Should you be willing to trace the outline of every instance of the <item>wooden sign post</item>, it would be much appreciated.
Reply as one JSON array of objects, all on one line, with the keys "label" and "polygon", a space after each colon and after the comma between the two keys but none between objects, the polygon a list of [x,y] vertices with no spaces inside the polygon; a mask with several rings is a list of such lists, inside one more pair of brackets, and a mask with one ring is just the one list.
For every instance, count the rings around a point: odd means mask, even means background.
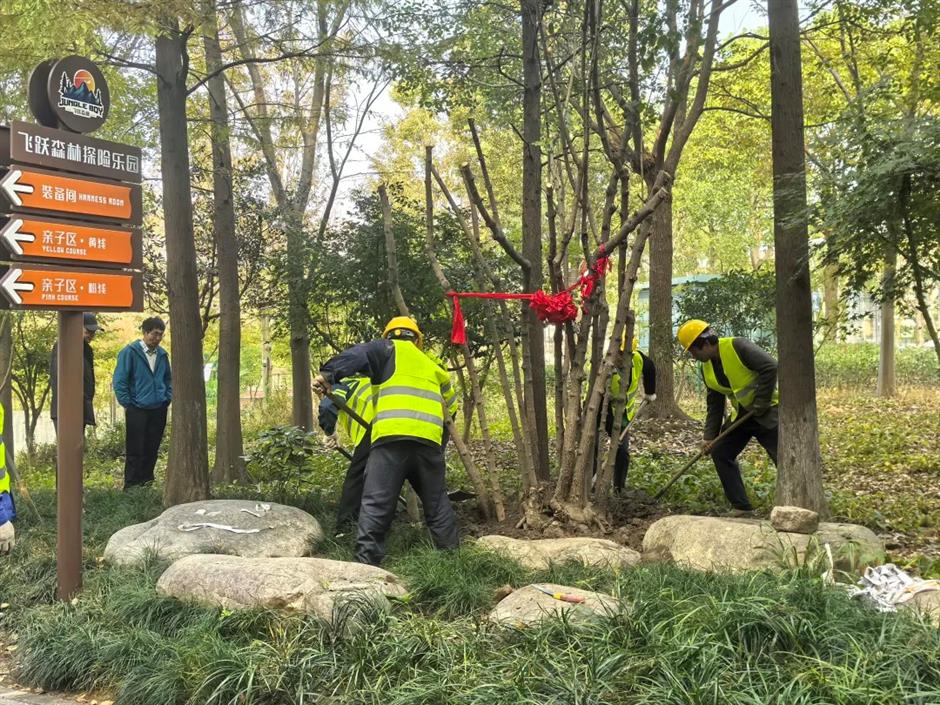
[{"label": "wooden sign post", "polygon": [[83,312],[88,311],[140,311],[143,307],[141,221],[141,149],[85,135],[103,125],[110,108],[110,92],[98,67],[84,57],[74,56],[44,62],[35,69],[29,80],[29,105],[40,125],[15,121],[8,127],[0,127],[0,262],[0,308],[58,311],[57,470],[57,556],[58,598],[68,600],[82,587],[83,405]]}]

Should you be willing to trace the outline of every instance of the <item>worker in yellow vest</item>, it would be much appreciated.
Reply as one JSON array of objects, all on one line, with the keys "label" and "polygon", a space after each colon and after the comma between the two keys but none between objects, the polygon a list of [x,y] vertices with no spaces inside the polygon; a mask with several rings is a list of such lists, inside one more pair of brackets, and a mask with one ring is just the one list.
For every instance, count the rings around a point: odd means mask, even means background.
[{"label": "worker in yellow vest", "polygon": [[[342,430],[349,447],[354,449],[345,477],[337,510],[336,527],[337,536],[344,534],[357,525],[364,483],[366,464],[369,456],[371,444],[370,429],[364,427],[343,409],[338,409],[330,397],[324,396],[319,404],[318,415],[318,424],[327,436],[326,447],[337,448],[339,444],[337,429]],[[357,415],[370,425],[373,421],[375,412],[373,387],[368,377],[354,375],[332,386],[332,396],[339,398]]]},{"label": "worker in yellow vest", "polygon": [[8,553],[12,550],[15,544],[15,531],[12,521],[16,517],[15,507],[13,503],[11,489],[11,477],[7,469],[5,445],[2,438],[2,431],[5,422],[3,405],[0,405],[0,555]]},{"label": "worker in yellow vest", "polygon": [[457,409],[457,399],[447,372],[422,351],[423,334],[410,317],[400,316],[389,320],[381,339],[351,347],[323,364],[313,384],[319,391],[328,392],[334,382],[357,374],[369,377],[374,389],[375,413],[371,429],[371,448],[365,470],[365,480],[358,522],[357,561],[379,566],[385,554],[385,541],[396,511],[399,494],[406,479],[422,501],[426,523],[437,548],[457,548],[458,540],[456,516],[446,492],[445,479],[444,441],[445,413],[453,416]]},{"label": "worker in yellow vest", "polygon": [[[656,370],[653,361],[639,350],[638,340],[635,336],[632,341],[631,352],[625,366],[625,382],[621,379],[620,369],[624,364],[622,357],[626,352],[626,341],[622,343],[615,369],[609,381],[609,399],[605,423],[605,430],[614,443],[618,443],[614,466],[613,481],[614,492],[620,494],[625,486],[630,462],[629,445],[629,434],[623,432],[634,418],[639,408],[638,399],[641,379],[644,400],[653,401],[656,397]],[[619,400],[624,403],[624,407],[619,438],[614,438],[614,407]]]},{"label": "worker in yellow vest", "polygon": [[[744,486],[737,457],[752,437],[764,447],[773,462],[777,464],[778,427],[777,361],[768,353],[747,339],[738,337],[719,337],[706,321],[692,319],[683,324],[676,333],[679,342],[700,365],[701,372],[707,389],[707,412],[703,437],[703,450],[711,455],[727,498],[737,514],[750,514],[753,510]],[[727,400],[731,404],[730,423],[743,413],[753,411],[754,415],[716,444],[711,441],[721,432]]]}]

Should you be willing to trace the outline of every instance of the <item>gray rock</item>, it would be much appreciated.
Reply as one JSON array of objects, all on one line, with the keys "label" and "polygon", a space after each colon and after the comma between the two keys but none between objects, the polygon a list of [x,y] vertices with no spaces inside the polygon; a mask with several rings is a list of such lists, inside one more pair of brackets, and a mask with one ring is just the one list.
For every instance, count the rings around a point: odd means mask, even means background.
[{"label": "gray rock", "polygon": [[794,533],[811,534],[817,530],[819,525],[819,514],[814,511],[794,506],[776,506],[771,511],[770,520],[771,524],[777,531]]},{"label": "gray rock", "polygon": [[[151,553],[159,558],[172,561],[187,555],[215,553],[251,557],[303,556],[309,554],[311,545],[322,538],[322,529],[314,517],[295,507],[244,500],[208,500],[172,506],[153,520],[121,529],[110,537],[104,553],[105,560],[111,564],[124,565],[140,563]],[[220,527],[230,527],[248,533],[238,533]]]},{"label": "gray rock", "polygon": [[538,584],[540,588],[584,599],[584,603],[576,604],[557,599],[541,591],[533,585],[526,586],[513,592],[499,602],[489,615],[490,620],[497,623],[520,628],[533,626],[545,619],[556,618],[564,615],[573,623],[581,623],[616,614],[624,608],[613,596],[555,584]]},{"label": "gray rock", "polygon": [[396,576],[380,568],[363,564],[316,558],[249,558],[221,555],[191,555],[174,562],[163,574],[157,582],[157,593],[179,599],[232,609],[268,608],[312,614],[331,622],[340,606],[348,604],[353,611],[367,604],[388,609],[388,597],[402,597],[407,591]]},{"label": "gray rock", "polygon": [[643,543],[644,559],[673,561],[698,570],[756,570],[801,565],[827,544],[831,547],[836,569],[854,572],[865,565],[883,563],[885,549],[880,539],[867,528],[851,524],[821,523],[816,534],[811,535],[776,531],[770,523],[762,520],[675,515],[662,518],[652,524],[645,535]]},{"label": "gray rock", "polygon": [[640,553],[607,539],[580,537],[531,540],[518,539],[497,535],[490,535],[478,538],[478,545],[490,550],[500,553],[520,563],[523,567],[539,570],[547,568],[552,563],[577,562],[594,566],[631,567],[640,561]]},{"label": "gray rock", "polygon": [[908,609],[916,611],[920,613],[936,626],[940,629],[940,590],[918,592],[912,599],[902,604],[902,609]]}]

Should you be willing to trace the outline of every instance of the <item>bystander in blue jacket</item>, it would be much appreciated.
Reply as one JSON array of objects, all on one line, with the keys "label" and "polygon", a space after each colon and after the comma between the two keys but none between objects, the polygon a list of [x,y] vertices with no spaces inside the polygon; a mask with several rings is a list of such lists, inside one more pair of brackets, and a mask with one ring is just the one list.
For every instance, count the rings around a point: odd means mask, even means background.
[{"label": "bystander in blue jacket", "polygon": [[126,429],[125,433],[126,453],[124,476],[124,489],[153,482],[154,468],[166,425],[167,409],[172,399],[172,383],[169,356],[160,345],[166,326],[160,318],[152,317],[145,320],[142,325],[142,338],[127,345],[119,354],[113,378],[113,388],[118,401],[125,409]]}]

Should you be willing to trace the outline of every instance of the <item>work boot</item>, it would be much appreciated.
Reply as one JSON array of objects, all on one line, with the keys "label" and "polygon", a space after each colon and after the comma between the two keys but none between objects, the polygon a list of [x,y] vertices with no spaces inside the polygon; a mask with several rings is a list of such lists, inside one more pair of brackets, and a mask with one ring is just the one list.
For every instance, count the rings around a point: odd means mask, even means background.
[{"label": "work boot", "polygon": [[726,517],[737,518],[756,518],[757,515],[754,509],[733,509],[726,513]]}]

